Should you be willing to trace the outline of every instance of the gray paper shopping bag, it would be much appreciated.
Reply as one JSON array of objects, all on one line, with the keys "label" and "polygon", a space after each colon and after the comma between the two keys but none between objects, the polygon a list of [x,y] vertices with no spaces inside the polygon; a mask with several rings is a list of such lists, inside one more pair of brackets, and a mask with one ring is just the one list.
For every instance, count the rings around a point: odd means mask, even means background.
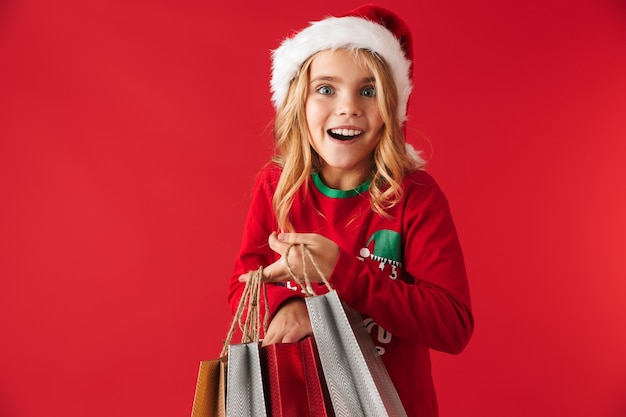
[{"label": "gray paper shopping bag", "polygon": [[261,370],[261,366],[259,348],[259,342],[255,343],[246,343],[230,345],[228,351],[226,410],[226,417],[267,417],[265,398]]},{"label": "gray paper shopping bag", "polygon": [[327,294],[305,298],[322,367],[336,417],[407,417],[406,413],[395,388],[365,326],[359,313],[343,305],[334,289]]}]

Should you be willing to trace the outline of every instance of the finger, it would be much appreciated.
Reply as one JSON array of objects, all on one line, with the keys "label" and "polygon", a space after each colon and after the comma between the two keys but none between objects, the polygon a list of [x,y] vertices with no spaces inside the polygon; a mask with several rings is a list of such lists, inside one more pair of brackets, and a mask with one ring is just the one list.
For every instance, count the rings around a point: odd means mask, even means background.
[{"label": "finger", "polygon": [[316,243],[314,238],[315,234],[305,233],[280,233],[275,236],[278,241],[288,245],[291,244],[301,244],[312,245]]},{"label": "finger", "polygon": [[307,332],[304,327],[300,326],[298,326],[293,328],[293,330],[289,332],[282,337],[282,343],[292,343],[297,342],[301,340],[305,337],[313,333],[311,332]]},{"label": "finger", "polygon": [[[275,261],[275,263],[263,269],[262,275],[261,282],[265,283],[272,282],[279,282],[285,280],[290,278],[282,273],[282,275],[278,273],[280,270],[277,266]],[[250,273],[239,275],[238,280],[239,282],[246,283],[250,280]]]},{"label": "finger", "polygon": [[292,343],[297,342],[310,335],[312,335],[312,328],[305,326],[295,326],[290,330],[285,333],[283,332],[268,332],[264,338],[262,342],[262,346],[266,346],[271,344],[280,343]]},{"label": "finger", "polygon": [[281,258],[263,269],[263,273],[262,282],[279,282],[284,281],[290,279],[290,275],[286,271],[283,258]]},{"label": "finger", "polygon": [[274,263],[264,268],[262,272],[263,277],[262,278],[262,282],[274,282],[274,276],[276,275],[273,271],[275,270],[276,266],[275,267],[276,262],[274,262]]},{"label": "finger", "polygon": [[277,334],[272,333],[268,333],[264,338],[262,342],[262,346],[266,346],[272,344],[279,343],[281,338],[276,335]]},{"label": "finger", "polygon": [[276,232],[272,232],[269,237],[268,239],[268,243],[271,249],[282,256],[285,252],[287,248],[289,245],[289,243],[282,242],[278,237],[279,236]]}]

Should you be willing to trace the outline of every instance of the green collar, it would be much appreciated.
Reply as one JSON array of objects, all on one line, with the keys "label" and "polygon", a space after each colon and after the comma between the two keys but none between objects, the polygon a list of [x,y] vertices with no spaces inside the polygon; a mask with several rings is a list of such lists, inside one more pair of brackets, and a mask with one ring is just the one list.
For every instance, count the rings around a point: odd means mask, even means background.
[{"label": "green collar", "polygon": [[318,190],[324,195],[331,198],[347,198],[352,197],[363,194],[368,191],[371,181],[372,180],[368,180],[360,185],[353,189],[347,190],[339,190],[333,189],[324,184],[317,172],[312,174],[312,178],[315,185]]}]

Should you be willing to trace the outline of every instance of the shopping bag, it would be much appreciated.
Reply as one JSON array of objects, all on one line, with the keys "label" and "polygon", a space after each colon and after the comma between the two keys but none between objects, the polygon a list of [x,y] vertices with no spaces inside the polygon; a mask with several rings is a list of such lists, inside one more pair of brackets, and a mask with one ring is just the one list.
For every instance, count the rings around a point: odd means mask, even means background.
[{"label": "shopping bag", "polygon": [[262,369],[267,389],[268,406],[271,417],[335,417],[324,380],[320,362],[313,337],[308,337],[298,342],[273,344],[261,348]]},{"label": "shopping bag", "polygon": [[230,345],[228,349],[228,355],[229,361],[227,378],[226,417],[266,417],[267,415],[264,390],[262,377],[259,345],[258,341],[256,342]]},{"label": "shopping bag", "polygon": [[[243,292],[233,323],[237,322],[242,331],[242,344],[229,344],[233,329],[232,324],[226,344],[228,353],[226,409],[226,417],[267,417],[265,394],[261,370],[260,347],[260,330],[262,326],[260,320],[260,304],[262,269],[251,272]],[[269,318],[268,303],[265,299],[266,314],[265,318]],[[241,319],[245,309],[246,315],[245,323],[241,324]],[[266,323],[262,327],[267,328]]]},{"label": "shopping bag", "polygon": [[[235,315],[232,322],[218,359],[201,361],[192,410],[192,417],[267,417],[261,371],[259,349],[260,329],[262,325],[260,319],[261,269],[251,272],[251,279],[246,283]],[[242,330],[242,344],[230,344],[237,325]],[[245,321],[241,323],[245,312]],[[266,310],[265,317],[270,316]],[[265,299],[266,309],[268,304]],[[267,327],[265,322],[262,327]]]},{"label": "shopping bag", "polygon": [[217,359],[201,361],[198,376],[192,411],[192,417],[225,417],[226,369],[227,357],[222,357]]},{"label": "shopping bag", "polygon": [[337,417],[347,416],[354,417],[406,417],[406,413],[395,388],[365,326],[359,313],[344,306],[334,290],[323,295],[305,298],[317,344],[323,371]]},{"label": "shopping bag", "polygon": [[[306,295],[305,299],[324,375],[336,417],[406,417],[406,413],[396,390],[378,353],[359,313],[343,304],[317,265],[306,245],[300,245],[304,277],[297,277],[288,264],[288,269],[292,277],[299,283]],[[312,264],[330,292],[322,295],[315,295],[306,271],[307,260]],[[288,262],[288,250],[285,257]]]}]

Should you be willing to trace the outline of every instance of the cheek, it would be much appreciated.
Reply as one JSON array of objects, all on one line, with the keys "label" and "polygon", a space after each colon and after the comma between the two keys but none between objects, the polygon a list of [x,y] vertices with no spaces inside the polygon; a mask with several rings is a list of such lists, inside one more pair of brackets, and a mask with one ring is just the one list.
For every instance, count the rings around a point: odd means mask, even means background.
[{"label": "cheek", "polygon": [[372,126],[383,127],[383,121],[382,116],[378,107],[377,104],[373,104],[368,110],[368,114],[370,114],[370,125]]},{"label": "cheek", "polygon": [[307,102],[305,106],[305,113],[307,121],[307,124],[310,130],[314,130],[323,126],[324,122],[326,118],[324,108],[318,104],[313,101],[311,102]]}]

